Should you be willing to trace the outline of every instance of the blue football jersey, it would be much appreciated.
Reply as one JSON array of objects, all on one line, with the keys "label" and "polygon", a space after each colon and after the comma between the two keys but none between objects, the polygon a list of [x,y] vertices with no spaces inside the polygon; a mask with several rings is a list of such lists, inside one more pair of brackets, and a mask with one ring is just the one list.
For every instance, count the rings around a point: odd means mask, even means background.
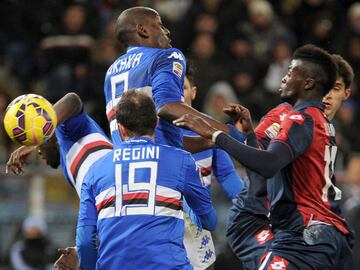
[{"label": "blue football jersey", "polygon": [[[191,207],[197,215],[202,215],[213,211],[208,190],[202,186],[196,165],[190,154],[177,148],[157,144],[145,136],[131,139],[116,146],[114,150],[93,165],[83,183],[78,223],[78,227],[85,226],[96,226],[99,240],[97,269],[126,269],[193,269],[187,258],[185,249],[183,245],[184,227],[182,204],[182,196],[184,196]],[[196,172],[198,176],[196,181],[194,176]]]},{"label": "blue football jersey", "polygon": [[[154,100],[157,109],[161,108],[164,104],[183,101],[183,89],[184,77],[186,73],[186,65],[184,56],[179,50],[174,48],[164,49],[145,47],[129,47],[126,53],[118,58],[108,69],[105,77],[104,90],[106,102],[106,111],[109,122],[112,139],[116,146],[121,140],[115,117],[115,108],[123,92],[132,89],[136,89],[147,92]],[[156,142],[177,147],[182,147],[182,130],[164,120],[160,119],[159,123],[155,132]]]},{"label": "blue football jersey", "polygon": [[79,114],[79,115],[72,117],[65,121],[57,127],[55,132],[60,148],[60,159],[62,171],[65,177],[73,188],[74,187],[80,196],[81,186],[84,178],[89,169],[94,163],[98,159],[111,151],[113,147],[110,141],[101,128],[97,125],[95,121],[84,112]]}]

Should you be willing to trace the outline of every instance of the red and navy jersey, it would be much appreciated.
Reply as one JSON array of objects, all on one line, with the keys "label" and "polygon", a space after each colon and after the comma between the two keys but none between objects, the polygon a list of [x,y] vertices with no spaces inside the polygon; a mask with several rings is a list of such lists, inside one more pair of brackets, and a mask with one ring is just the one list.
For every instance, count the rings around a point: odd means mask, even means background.
[{"label": "red and navy jersey", "polygon": [[282,103],[277,106],[269,111],[261,120],[259,124],[255,130],[256,135],[261,148],[266,149],[271,140],[278,135],[280,128],[281,123],[285,118],[288,113],[292,108],[291,104],[286,103]]},{"label": "red and navy jersey", "polygon": [[292,162],[278,173],[275,177],[271,179],[268,188],[271,201],[271,223],[276,227],[290,229],[301,229],[314,223],[324,223],[335,226],[338,230],[346,234],[349,232],[343,219],[340,214],[339,204],[341,197],[341,192],[335,185],[334,165],[337,149],[335,139],[335,131],[333,126],[329,121],[324,113],[322,104],[318,102],[304,102],[294,107],[292,111],[288,113],[281,125],[279,134],[272,140],[285,144],[288,148],[292,155]]},{"label": "red and navy jersey", "polygon": [[72,117],[65,121],[57,127],[55,132],[60,148],[60,158],[62,170],[65,177],[73,188],[74,187],[79,196],[80,196],[81,187],[83,180],[89,169],[94,163],[96,161],[111,151],[113,147],[112,144],[103,131],[96,123],[95,121],[84,112],[79,114],[79,115]]}]

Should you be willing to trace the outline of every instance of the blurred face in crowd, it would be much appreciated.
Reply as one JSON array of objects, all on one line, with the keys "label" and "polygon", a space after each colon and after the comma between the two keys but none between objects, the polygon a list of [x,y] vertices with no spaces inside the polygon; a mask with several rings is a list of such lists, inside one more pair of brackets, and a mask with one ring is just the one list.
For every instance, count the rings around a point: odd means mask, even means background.
[{"label": "blurred face in crowd", "polygon": [[342,102],[347,99],[348,99],[351,93],[350,89],[345,87],[345,85],[344,81],[342,77],[337,77],[337,79],[333,88],[329,91],[327,95],[325,95],[322,101],[325,106],[325,114],[328,116],[329,120],[332,120],[337,112],[341,106]]},{"label": "blurred face in crowd", "polygon": [[84,7],[83,7],[79,5],[74,5],[69,7],[66,11],[64,15],[64,25],[67,31],[71,34],[75,34],[80,32],[84,25],[86,16]]},{"label": "blurred face in crowd", "polygon": [[195,85],[194,87],[186,76],[185,75],[184,84],[184,100],[187,105],[192,106],[192,100],[194,100],[196,96],[197,89]]}]

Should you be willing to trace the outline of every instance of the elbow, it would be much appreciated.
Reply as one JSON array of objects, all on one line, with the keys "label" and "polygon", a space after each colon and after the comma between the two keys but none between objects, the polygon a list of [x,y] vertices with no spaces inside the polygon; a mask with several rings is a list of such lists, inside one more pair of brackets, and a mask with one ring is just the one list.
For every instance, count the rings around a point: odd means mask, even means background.
[{"label": "elbow", "polygon": [[71,106],[76,114],[80,113],[82,109],[83,104],[81,99],[78,94],[75,93],[75,92],[71,92],[66,94],[66,98],[71,105]]}]

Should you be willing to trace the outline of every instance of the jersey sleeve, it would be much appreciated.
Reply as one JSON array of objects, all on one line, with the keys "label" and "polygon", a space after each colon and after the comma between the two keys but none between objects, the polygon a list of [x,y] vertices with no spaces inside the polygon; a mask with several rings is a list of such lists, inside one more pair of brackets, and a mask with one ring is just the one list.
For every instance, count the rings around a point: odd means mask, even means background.
[{"label": "jersey sleeve", "polygon": [[184,165],[183,169],[185,170],[184,193],[185,198],[190,207],[196,215],[203,215],[208,213],[213,210],[209,191],[202,183],[199,170],[196,165],[194,160],[189,153],[184,160]]},{"label": "jersey sleeve", "polygon": [[215,176],[222,187],[227,196],[231,199],[235,198],[240,191],[241,191],[243,187],[243,183],[240,177],[236,171],[232,161],[229,156],[225,151],[217,147],[213,149],[213,160],[212,164]]},{"label": "jersey sleeve", "polygon": [[95,226],[97,222],[97,213],[95,203],[95,199],[92,192],[92,184],[94,176],[94,165],[89,171],[84,180],[81,187],[80,204],[79,213],[77,227],[84,226],[91,226],[91,225]]},{"label": "jersey sleeve", "polygon": [[314,122],[310,115],[306,114],[297,111],[293,111],[289,113],[281,124],[279,134],[271,142],[278,142],[286,144],[289,148],[291,153],[292,153],[293,159],[306,152],[306,151],[310,146],[312,142],[313,136],[313,126]]},{"label": "jersey sleeve", "polygon": [[155,61],[153,62],[151,80],[152,84],[153,98],[155,102],[157,109],[161,108],[164,104],[168,103],[179,102],[183,101],[183,93],[184,79],[186,72],[186,65],[185,58],[180,50],[173,48],[165,50],[160,50],[156,57]]},{"label": "jersey sleeve", "polygon": [[62,124],[58,126],[56,130],[58,139],[60,138],[69,139],[73,141],[76,141],[85,136],[92,133],[100,133],[103,135],[105,135],[103,131],[90,116],[84,112],[83,112],[78,115],[70,118],[62,123]]}]

